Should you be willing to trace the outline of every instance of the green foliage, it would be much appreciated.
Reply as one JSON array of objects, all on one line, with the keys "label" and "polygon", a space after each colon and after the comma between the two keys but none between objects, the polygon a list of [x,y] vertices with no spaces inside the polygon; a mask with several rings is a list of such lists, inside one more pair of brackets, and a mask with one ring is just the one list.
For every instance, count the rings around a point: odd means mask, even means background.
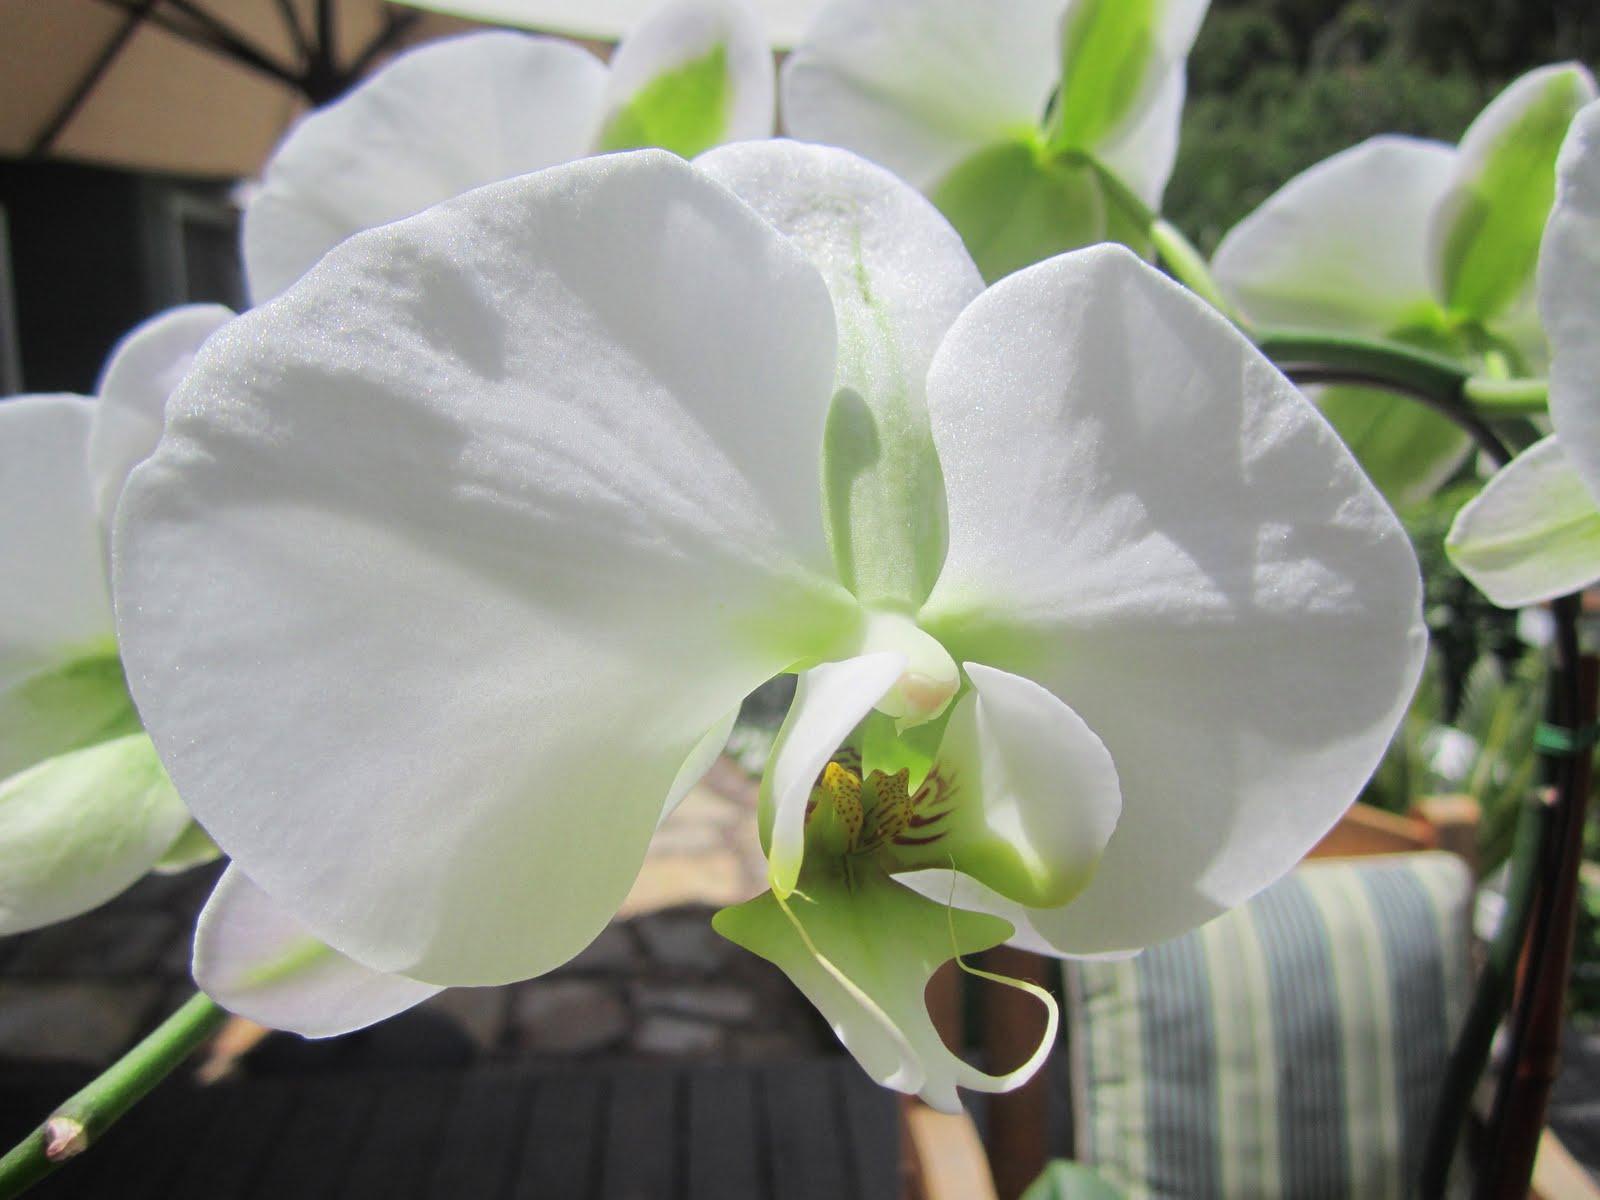
[{"label": "green foliage", "polygon": [[1061,1160],[1051,1162],[1037,1180],[1023,1193],[1022,1200],[1122,1200],[1124,1193],[1114,1187],[1092,1169],[1082,1164]]}]

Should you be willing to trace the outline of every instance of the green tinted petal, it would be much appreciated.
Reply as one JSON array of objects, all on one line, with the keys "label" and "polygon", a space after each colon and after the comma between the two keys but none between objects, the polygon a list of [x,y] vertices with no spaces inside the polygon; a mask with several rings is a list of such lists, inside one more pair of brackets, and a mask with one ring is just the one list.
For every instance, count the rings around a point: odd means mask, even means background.
[{"label": "green tinted petal", "polygon": [[723,140],[731,97],[726,47],[718,44],[702,56],[666,71],[638,90],[631,100],[607,119],[599,136],[597,149],[602,152],[657,146],[690,158]]},{"label": "green tinted petal", "polygon": [[146,736],[137,733],[46,760],[0,783],[0,933],[14,933],[74,916],[110,899],[143,875],[170,847],[189,819]]},{"label": "green tinted petal", "polygon": [[1045,258],[1111,238],[1123,241],[1144,253],[1147,239],[1110,200],[1097,170],[1083,159],[1056,160],[1034,141],[1019,140],[990,146],[965,160],[936,185],[929,195],[962,236],[985,279],[992,282]]},{"label": "green tinted petal", "polygon": [[108,641],[63,656],[62,665],[30,676],[0,693],[0,779],[42,760],[140,730],[140,723],[130,697],[115,643]]},{"label": "green tinted petal", "polygon": [[1493,317],[1511,305],[1531,285],[1543,232],[1554,198],[1556,156],[1574,114],[1594,95],[1594,82],[1581,66],[1540,68],[1514,83],[1482,113],[1463,137],[1456,181],[1439,206],[1432,233],[1435,274],[1443,303],[1454,312],[1481,319]]},{"label": "green tinted petal", "polygon": [[1527,450],[1493,477],[1484,491],[1458,514],[1445,543],[1452,562],[1498,606],[1513,608],[1576,591],[1600,579],[1600,509],[1562,451],[1557,437],[1548,437]]},{"label": "green tinted petal", "polygon": [[1000,1092],[1026,1083],[1046,1055],[1054,1034],[1055,1009],[1047,994],[1038,993],[1052,1015],[1041,1048],[1023,1067],[1004,1076],[990,1076],[966,1064],[945,1046],[929,1016],[923,992],[935,969],[951,959],[998,945],[1011,935],[1012,926],[999,918],[957,910],[922,897],[869,869],[850,882],[836,871],[808,870],[786,908],[770,893],[718,913],[712,923],[719,933],[780,967],[826,1018],[843,1044],[874,1079],[887,1086],[919,1095],[936,1109],[958,1111],[957,1086]]},{"label": "green tinted petal", "polygon": [[1163,6],[1162,0],[1083,0],[1068,11],[1062,26],[1062,80],[1050,120],[1049,139],[1052,148],[1090,150],[1131,115],[1145,88],[1147,76],[1159,48],[1154,25]]},{"label": "green tinted petal", "polygon": [[222,856],[221,850],[197,822],[190,821],[168,848],[154,868],[159,874],[174,874],[215,861]]},{"label": "green tinted petal", "polygon": [[1353,452],[1366,472],[1392,505],[1402,508],[1428,498],[1452,476],[1470,451],[1472,440],[1451,421],[1411,400],[1375,390],[1350,387],[1326,388],[1316,399],[1321,410]]}]

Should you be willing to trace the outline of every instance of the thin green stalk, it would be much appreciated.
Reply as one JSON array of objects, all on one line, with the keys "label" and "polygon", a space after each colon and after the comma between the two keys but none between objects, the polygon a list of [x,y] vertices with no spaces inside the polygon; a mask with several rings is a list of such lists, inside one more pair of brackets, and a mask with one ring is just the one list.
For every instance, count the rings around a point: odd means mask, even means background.
[{"label": "thin green stalk", "polygon": [[1237,315],[1223,295],[1211,272],[1204,257],[1179,229],[1164,219],[1157,218],[1150,227],[1150,235],[1158,256],[1171,275],[1231,320],[1238,321]]},{"label": "thin green stalk", "polygon": [[1548,380],[1540,378],[1500,379],[1479,376],[1467,380],[1463,386],[1463,396],[1477,408],[1493,416],[1536,415],[1544,413],[1548,406]]},{"label": "thin green stalk", "polygon": [[228,1014],[202,993],[197,993],[131,1050],[63,1104],[0,1161],[0,1200],[11,1200],[98,1141],[109,1128],[219,1028]]}]

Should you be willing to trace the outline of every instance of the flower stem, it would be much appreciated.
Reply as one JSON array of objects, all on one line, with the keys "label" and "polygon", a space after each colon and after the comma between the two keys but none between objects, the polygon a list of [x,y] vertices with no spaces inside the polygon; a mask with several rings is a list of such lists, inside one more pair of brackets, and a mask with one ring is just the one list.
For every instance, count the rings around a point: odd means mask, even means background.
[{"label": "flower stem", "polygon": [[1148,229],[1158,257],[1171,275],[1231,320],[1237,321],[1237,316],[1223,295],[1202,254],[1179,229],[1164,219],[1156,218]]},{"label": "flower stem", "polygon": [[62,1104],[45,1121],[0,1160],[0,1200],[12,1200],[66,1162],[90,1147],[120,1118],[222,1025],[228,1014],[202,993],[196,993],[163,1023],[85,1087]]},{"label": "flower stem", "polygon": [[1478,409],[1497,416],[1536,415],[1545,412],[1548,406],[1548,380],[1540,378],[1502,379],[1479,376],[1467,380],[1463,387],[1463,395]]}]

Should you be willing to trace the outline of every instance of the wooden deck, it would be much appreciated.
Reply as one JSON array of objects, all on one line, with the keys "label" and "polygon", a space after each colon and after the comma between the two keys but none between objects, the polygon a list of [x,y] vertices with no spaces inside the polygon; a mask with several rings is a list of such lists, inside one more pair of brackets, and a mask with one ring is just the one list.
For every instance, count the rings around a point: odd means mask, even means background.
[{"label": "wooden deck", "polygon": [[[42,1200],[106,1197],[128,1200],[475,1200],[542,1198],[553,1200],[894,1200],[899,1194],[900,1128],[895,1095],[874,1086],[849,1059],[839,1058],[746,1066],[623,1062],[482,1067],[465,1072],[385,1072],[239,1081],[201,1089],[176,1081],[163,1086],[82,1158],[66,1166],[32,1193]],[[85,1078],[82,1072],[34,1073],[27,1080],[0,1080],[0,1137],[9,1145]]]}]

